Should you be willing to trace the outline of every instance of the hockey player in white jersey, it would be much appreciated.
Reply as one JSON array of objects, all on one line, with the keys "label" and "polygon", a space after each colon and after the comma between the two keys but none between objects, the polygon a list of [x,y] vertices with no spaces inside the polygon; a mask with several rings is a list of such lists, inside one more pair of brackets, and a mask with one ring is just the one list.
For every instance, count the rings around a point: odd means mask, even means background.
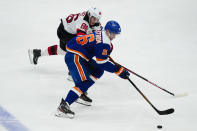
[{"label": "hockey player in white jersey", "polygon": [[87,11],[85,11],[81,13],[75,14],[70,14],[69,16],[62,18],[61,17],[61,22],[57,30],[57,35],[60,41],[58,45],[49,46],[48,48],[43,50],[39,49],[28,50],[30,61],[32,64],[36,65],[38,62],[38,58],[42,57],[43,56],[62,55],[65,55],[66,51],[66,48],[65,48],[68,41],[72,39],[74,37],[79,35],[83,35],[88,34],[101,27],[100,21],[102,13],[101,12],[98,8],[91,8]]}]

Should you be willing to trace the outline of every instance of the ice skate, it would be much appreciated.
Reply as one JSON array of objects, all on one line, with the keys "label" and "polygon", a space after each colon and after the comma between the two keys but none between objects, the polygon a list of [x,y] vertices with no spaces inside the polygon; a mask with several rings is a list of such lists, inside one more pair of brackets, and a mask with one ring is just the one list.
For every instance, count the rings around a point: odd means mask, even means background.
[{"label": "ice skate", "polygon": [[32,64],[36,65],[38,61],[38,59],[41,55],[41,50],[39,49],[32,49],[34,50],[29,49],[28,52],[31,65]]},{"label": "ice skate", "polygon": [[82,94],[81,95],[76,101],[76,103],[88,106],[91,106],[92,100],[92,99],[87,96],[87,92],[86,92]]},{"label": "ice skate", "polygon": [[55,116],[59,117],[70,118],[70,119],[74,118],[75,113],[72,111],[71,111],[69,106],[68,103],[65,102],[64,99],[62,99],[60,104],[55,115]]},{"label": "ice skate", "polygon": [[69,71],[68,74],[67,80],[72,82],[73,80],[71,75]]}]

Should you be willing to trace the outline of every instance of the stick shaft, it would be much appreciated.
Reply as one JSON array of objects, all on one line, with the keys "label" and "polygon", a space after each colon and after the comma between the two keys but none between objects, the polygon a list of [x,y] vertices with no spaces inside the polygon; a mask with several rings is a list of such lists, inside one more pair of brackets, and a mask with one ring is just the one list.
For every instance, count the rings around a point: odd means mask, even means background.
[{"label": "stick shaft", "polygon": [[[125,67],[121,65],[123,67],[128,71],[133,74],[144,80],[154,86],[174,96],[175,96],[175,94],[163,88],[152,82],[138,74]],[[109,59],[110,57],[110,62],[111,60],[114,64],[119,65],[121,64],[115,62],[110,56]]]},{"label": "stick shaft", "polygon": [[137,87],[128,77],[129,82],[135,87],[135,88],[143,97],[152,107],[159,115],[159,112],[155,107],[149,100]]}]

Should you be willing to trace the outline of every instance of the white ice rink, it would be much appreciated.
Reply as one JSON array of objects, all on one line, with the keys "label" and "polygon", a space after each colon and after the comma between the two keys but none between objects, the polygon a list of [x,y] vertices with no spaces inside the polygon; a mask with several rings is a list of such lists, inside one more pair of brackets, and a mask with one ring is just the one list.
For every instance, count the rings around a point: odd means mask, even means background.
[{"label": "white ice rink", "polygon": [[[197,95],[197,15],[196,0],[94,0],[85,0],[81,1],[71,0],[1,0],[0,3],[0,110],[0,131],[73,131],[157,131],[157,125],[163,125],[162,131],[197,131]],[[103,16],[101,21],[103,25],[109,20],[113,19],[119,22],[123,32],[113,41],[114,47],[112,56],[116,61],[173,93],[189,93],[188,97],[175,98],[161,90],[140,79],[133,75],[129,76],[140,89],[159,110],[164,110],[170,108],[175,108],[175,112],[171,115],[159,116],[127,80],[123,80],[113,74],[106,72],[102,78],[92,87],[89,90],[89,96],[93,99],[93,103],[91,107],[82,106],[75,103],[70,107],[76,114],[74,119],[57,118],[53,114],[59,104],[62,97],[65,98],[73,83],[66,80],[68,71],[64,61],[64,56],[43,57],[39,60],[39,64],[35,66],[30,64],[27,52],[28,48],[45,48],[59,43],[56,32],[62,16],[80,12],[87,10],[90,6],[95,6],[99,8],[103,11]]]}]

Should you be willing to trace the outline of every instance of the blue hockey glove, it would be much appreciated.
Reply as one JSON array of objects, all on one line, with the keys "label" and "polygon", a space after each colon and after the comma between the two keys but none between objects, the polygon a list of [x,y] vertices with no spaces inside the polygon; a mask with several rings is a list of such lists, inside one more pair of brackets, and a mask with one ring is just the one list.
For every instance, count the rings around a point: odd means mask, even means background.
[{"label": "blue hockey glove", "polygon": [[119,65],[117,68],[118,68],[118,71],[116,72],[115,73],[120,77],[124,79],[127,79],[130,75],[130,73],[123,67]]}]

